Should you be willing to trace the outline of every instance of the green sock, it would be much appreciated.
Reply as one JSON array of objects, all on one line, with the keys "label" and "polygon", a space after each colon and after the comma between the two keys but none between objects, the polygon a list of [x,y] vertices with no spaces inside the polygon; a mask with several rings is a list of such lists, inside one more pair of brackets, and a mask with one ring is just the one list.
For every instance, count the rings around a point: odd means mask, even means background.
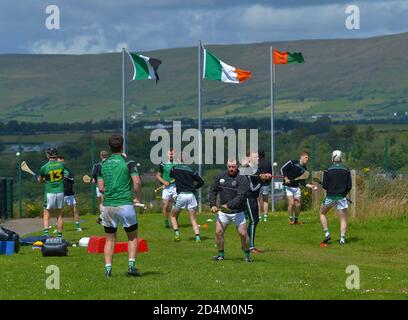
[{"label": "green sock", "polygon": [[63,235],[62,236],[62,232],[58,232],[58,238],[62,239]]},{"label": "green sock", "polygon": [[289,220],[292,221],[293,221],[293,216],[289,216]]},{"label": "green sock", "polygon": [[180,234],[178,229],[176,229],[174,230],[175,236],[179,236]]},{"label": "green sock", "polygon": [[246,258],[250,258],[250,250],[244,250],[244,257]]},{"label": "green sock", "polygon": [[79,221],[77,222],[75,222],[76,229],[79,229],[80,228],[80,224]]},{"label": "green sock", "polygon": [[136,267],[136,263],[135,259],[129,259],[128,262],[128,267],[130,268],[134,268]]},{"label": "green sock", "polygon": [[224,250],[219,250],[218,253],[218,255],[224,257]]},{"label": "green sock", "polygon": [[298,216],[295,216],[294,220],[295,219],[296,222],[298,220]]},{"label": "green sock", "polygon": [[105,266],[105,270],[108,271],[112,271],[112,265],[110,264],[106,264]]},{"label": "green sock", "polygon": [[325,237],[328,237],[330,235],[329,230],[330,229],[324,229]]},{"label": "green sock", "polygon": [[44,236],[48,236],[49,234],[49,229],[48,228],[44,229],[44,233],[43,231],[44,235]]},{"label": "green sock", "polygon": [[167,219],[165,219],[164,223],[166,228],[167,227],[169,226],[169,220]]},{"label": "green sock", "polygon": [[201,240],[200,235],[198,234],[195,235],[195,240]]}]

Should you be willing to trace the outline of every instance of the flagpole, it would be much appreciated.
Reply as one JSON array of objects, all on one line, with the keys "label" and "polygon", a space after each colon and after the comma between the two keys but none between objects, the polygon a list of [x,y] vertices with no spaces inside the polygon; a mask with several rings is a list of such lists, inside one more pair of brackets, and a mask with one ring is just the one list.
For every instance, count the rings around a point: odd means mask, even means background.
[{"label": "flagpole", "polygon": [[[276,175],[275,174],[274,159],[274,147],[275,149],[274,143],[275,145],[274,136],[274,118],[275,114],[274,95],[274,84],[275,80],[274,75],[275,72],[274,67],[275,69],[273,58],[273,48],[271,45],[270,50],[270,83],[271,115],[271,133],[270,131],[271,139],[271,158],[272,172],[272,176]],[[271,209],[273,213],[275,210],[275,198],[274,181],[272,178],[271,185],[271,199],[272,197],[271,205]]]},{"label": "flagpole", "polygon": [[[202,175],[202,120],[202,63],[201,54],[202,46],[201,39],[198,44],[198,125],[199,137],[199,141],[198,172],[201,177]],[[198,205],[199,213],[203,212],[202,211],[202,190],[201,187],[198,191]]]},{"label": "flagpole", "polygon": [[125,86],[125,48],[123,48],[122,51],[122,125],[123,145],[123,151],[126,155],[128,151],[127,144],[126,120],[127,112],[126,107]]}]

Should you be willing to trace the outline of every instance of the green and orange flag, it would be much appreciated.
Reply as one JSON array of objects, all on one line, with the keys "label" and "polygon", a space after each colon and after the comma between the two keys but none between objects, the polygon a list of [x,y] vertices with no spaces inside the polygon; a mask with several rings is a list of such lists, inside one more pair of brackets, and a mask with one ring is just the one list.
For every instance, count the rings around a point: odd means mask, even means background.
[{"label": "green and orange flag", "polygon": [[300,63],[304,63],[304,58],[301,52],[296,52],[292,53],[288,52],[281,52],[275,49],[274,48],[273,59],[273,63],[276,64],[281,64]]}]

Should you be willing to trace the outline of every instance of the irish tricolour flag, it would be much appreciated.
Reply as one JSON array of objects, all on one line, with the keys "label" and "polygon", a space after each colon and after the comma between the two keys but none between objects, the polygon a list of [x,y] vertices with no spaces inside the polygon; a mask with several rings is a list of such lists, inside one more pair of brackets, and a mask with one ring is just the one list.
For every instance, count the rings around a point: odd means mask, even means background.
[{"label": "irish tricolour flag", "polygon": [[159,78],[157,71],[159,66],[162,62],[162,61],[154,58],[150,58],[146,56],[140,54],[132,53],[128,52],[131,60],[134,67],[134,71],[133,80],[153,79],[157,82]]},{"label": "irish tricolour flag", "polygon": [[249,78],[252,78],[250,71],[243,70],[227,64],[219,59],[213,54],[204,48],[203,49],[203,79],[214,80],[230,83],[240,83],[244,81]]}]

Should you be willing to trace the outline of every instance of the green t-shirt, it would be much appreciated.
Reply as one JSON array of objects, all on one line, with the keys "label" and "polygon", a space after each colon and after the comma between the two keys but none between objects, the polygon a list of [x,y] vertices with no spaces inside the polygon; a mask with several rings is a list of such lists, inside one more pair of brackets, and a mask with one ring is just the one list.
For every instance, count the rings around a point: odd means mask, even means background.
[{"label": "green t-shirt", "polygon": [[40,172],[40,176],[45,178],[45,193],[64,193],[64,185],[63,181],[65,165],[57,160],[51,160],[41,167]]},{"label": "green t-shirt", "polygon": [[170,182],[172,179],[169,175],[170,170],[176,165],[177,165],[177,163],[168,161],[170,162],[164,163],[160,163],[159,171],[162,175],[162,177],[165,181]]},{"label": "green t-shirt", "polygon": [[132,193],[131,195],[132,181],[131,177],[139,175],[135,162],[119,154],[114,154],[102,163],[102,167],[97,180],[103,180],[105,188],[103,205],[106,206],[115,206],[114,207],[133,204]]}]

